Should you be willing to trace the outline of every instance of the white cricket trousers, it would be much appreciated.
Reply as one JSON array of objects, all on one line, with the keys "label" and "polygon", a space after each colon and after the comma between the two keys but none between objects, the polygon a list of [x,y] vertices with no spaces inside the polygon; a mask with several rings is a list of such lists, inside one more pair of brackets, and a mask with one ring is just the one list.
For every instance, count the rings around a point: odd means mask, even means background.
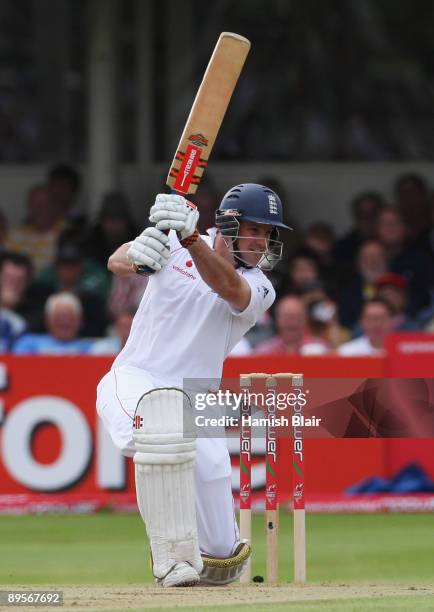
[{"label": "white cricket trousers", "polygon": [[[234,513],[231,485],[231,466],[225,438],[198,438],[196,445],[196,458],[194,474],[195,482],[197,524],[200,550],[212,556],[227,557],[231,554],[234,544],[240,537]],[[138,401],[143,394],[157,387],[164,387],[164,384],[157,384],[147,372],[132,366],[121,366],[108,372],[99,383],[97,390],[97,411],[117,448],[126,456],[133,457],[135,452],[132,430],[133,418]]]}]

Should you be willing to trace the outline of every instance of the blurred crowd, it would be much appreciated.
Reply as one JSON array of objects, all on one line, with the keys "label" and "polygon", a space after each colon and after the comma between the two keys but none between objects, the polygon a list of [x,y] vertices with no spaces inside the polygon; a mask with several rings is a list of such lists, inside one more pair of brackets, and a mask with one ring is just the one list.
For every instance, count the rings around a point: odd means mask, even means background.
[{"label": "blurred crowd", "polygon": [[[370,191],[358,194],[351,203],[352,226],[344,236],[337,236],[330,221],[319,221],[302,231],[283,236],[287,246],[285,258],[270,276],[278,295],[274,306],[234,349],[232,355],[287,353],[303,355],[380,355],[384,353],[387,335],[394,331],[434,331],[434,257],[433,194],[423,176],[411,173],[397,177],[394,187],[394,199],[390,203],[381,193]],[[118,246],[134,238],[143,228],[136,226],[127,197],[120,191],[108,192],[102,200],[97,218],[92,224],[79,207],[80,176],[72,166],[61,164],[49,169],[45,182],[32,187],[28,193],[26,217],[17,227],[8,228],[7,217],[0,215],[0,351],[21,354],[75,354],[116,355],[126,342],[134,315],[148,281],[143,276],[114,277],[106,270],[107,258]],[[201,210],[201,233],[213,225],[213,213],[219,202],[211,183],[206,182],[195,199]],[[281,187],[274,181],[270,186],[288,201]],[[321,216],[328,218],[325,208]]]},{"label": "blurred crowd", "polygon": [[116,354],[126,342],[134,315],[146,286],[146,279],[140,276],[114,277],[107,270],[107,258],[120,245],[133,239],[140,231],[135,225],[128,200],[123,193],[116,191],[107,193],[102,200],[97,219],[91,224],[77,204],[80,187],[80,176],[72,166],[61,164],[50,169],[45,182],[32,187],[28,193],[26,217],[17,227],[8,228],[6,217],[2,216],[0,226],[0,351],[24,354]]}]

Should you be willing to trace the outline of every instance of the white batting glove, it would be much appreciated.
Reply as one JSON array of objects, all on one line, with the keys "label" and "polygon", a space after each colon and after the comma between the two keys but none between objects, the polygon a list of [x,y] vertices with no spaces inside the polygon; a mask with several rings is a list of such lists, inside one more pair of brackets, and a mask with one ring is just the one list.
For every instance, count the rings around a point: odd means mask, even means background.
[{"label": "white batting glove", "polygon": [[160,230],[176,230],[181,241],[194,234],[199,218],[199,213],[196,206],[181,196],[173,194],[158,194],[155,201],[155,204],[151,207],[149,220],[156,224],[156,228]]},{"label": "white batting glove", "polygon": [[165,233],[154,227],[148,227],[132,242],[127,252],[128,259],[136,266],[146,266],[157,272],[166,264],[170,256],[169,238]]}]

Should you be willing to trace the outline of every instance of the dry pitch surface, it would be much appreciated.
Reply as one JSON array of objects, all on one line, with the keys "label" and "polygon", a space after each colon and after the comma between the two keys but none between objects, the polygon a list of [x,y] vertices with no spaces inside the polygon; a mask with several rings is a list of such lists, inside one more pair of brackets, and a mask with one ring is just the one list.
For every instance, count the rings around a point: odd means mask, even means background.
[{"label": "dry pitch surface", "polygon": [[[362,598],[368,600],[378,598],[386,603],[388,597],[412,598],[411,608],[416,609],[418,596],[434,597],[434,585],[418,585],[414,586],[390,584],[366,585],[333,585],[321,584],[298,586],[292,585],[271,587],[259,585],[243,586],[238,584],[223,588],[202,587],[175,589],[164,589],[152,586],[133,585],[129,586],[120,585],[88,586],[68,586],[62,587],[58,585],[45,587],[48,590],[64,590],[64,605],[60,609],[64,611],[119,610],[166,609],[203,610],[218,607],[237,610],[243,605],[254,606],[255,612],[262,609],[273,610],[273,604],[288,604],[288,609],[295,610],[297,603],[340,601],[345,605],[345,600]],[[29,585],[8,587],[2,585],[1,590],[30,590]],[[26,606],[26,609],[41,610],[41,606],[37,607]],[[39,584],[34,590],[43,590]]]}]

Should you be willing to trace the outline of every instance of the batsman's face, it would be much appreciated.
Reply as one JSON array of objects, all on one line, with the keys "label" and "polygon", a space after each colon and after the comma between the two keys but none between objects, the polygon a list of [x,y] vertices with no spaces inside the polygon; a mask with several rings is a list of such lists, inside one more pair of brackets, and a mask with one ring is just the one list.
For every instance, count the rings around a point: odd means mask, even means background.
[{"label": "batsman's face", "polygon": [[267,250],[269,241],[272,231],[271,225],[261,224],[251,221],[241,221],[238,236],[238,250],[242,253],[242,257],[245,262],[254,267],[258,264],[262,256]]}]

